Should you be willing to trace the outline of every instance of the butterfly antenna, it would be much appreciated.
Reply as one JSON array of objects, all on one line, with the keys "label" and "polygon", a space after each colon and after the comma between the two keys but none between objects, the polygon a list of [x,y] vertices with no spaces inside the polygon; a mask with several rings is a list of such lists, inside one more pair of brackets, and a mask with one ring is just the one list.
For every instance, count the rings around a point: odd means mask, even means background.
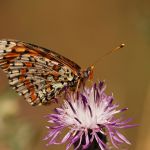
[{"label": "butterfly antenna", "polygon": [[109,51],[103,55],[103,56],[98,59],[93,63],[94,65],[98,63],[100,61],[105,57],[111,54],[112,53],[117,51],[125,46],[125,44],[121,43],[123,44],[121,44],[115,48],[110,51]]}]

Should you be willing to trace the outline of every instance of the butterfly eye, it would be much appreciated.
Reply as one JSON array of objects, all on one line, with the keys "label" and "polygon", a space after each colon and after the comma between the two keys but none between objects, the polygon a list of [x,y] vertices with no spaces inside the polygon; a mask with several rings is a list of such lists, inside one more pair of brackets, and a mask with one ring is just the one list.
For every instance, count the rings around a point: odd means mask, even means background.
[{"label": "butterfly eye", "polygon": [[85,71],[84,74],[84,78],[88,78],[89,75],[89,71]]}]

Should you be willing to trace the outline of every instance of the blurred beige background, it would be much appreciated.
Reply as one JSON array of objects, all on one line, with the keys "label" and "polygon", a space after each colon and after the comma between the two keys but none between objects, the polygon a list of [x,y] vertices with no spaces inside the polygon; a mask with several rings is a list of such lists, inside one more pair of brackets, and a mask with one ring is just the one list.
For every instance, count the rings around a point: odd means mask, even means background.
[{"label": "blurred beige background", "polygon": [[[51,48],[76,62],[84,68],[85,68],[91,64],[105,53],[122,42],[126,44],[125,48],[107,57],[95,66],[95,81],[99,80],[105,80],[107,84],[107,89],[108,93],[113,92],[117,102],[119,102],[121,106],[119,107],[128,107],[129,109],[125,116],[134,118],[134,123],[138,123],[142,125],[132,129],[125,130],[125,134],[132,143],[132,145],[128,148],[131,150],[150,150],[150,132],[149,128],[150,124],[150,108],[149,110],[150,104],[150,3],[146,0],[128,0],[124,1],[116,0],[111,1],[101,0],[21,0],[1,0],[0,5],[0,38],[6,38],[17,39],[40,45],[47,48]],[[43,116],[51,112],[56,105],[45,107],[32,107],[27,104],[22,97],[19,96],[9,87],[7,79],[4,73],[0,69],[0,150],[46,150],[65,149],[65,145],[61,146],[54,146],[46,147],[42,139],[47,132],[45,126],[47,125],[46,120]]]}]

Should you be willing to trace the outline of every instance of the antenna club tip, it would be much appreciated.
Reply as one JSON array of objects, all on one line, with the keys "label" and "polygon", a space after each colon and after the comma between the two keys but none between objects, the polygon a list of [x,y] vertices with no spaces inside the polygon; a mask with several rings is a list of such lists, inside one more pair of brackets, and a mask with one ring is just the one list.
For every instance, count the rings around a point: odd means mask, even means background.
[{"label": "antenna club tip", "polygon": [[125,45],[123,42],[120,46],[120,48],[123,48]]}]

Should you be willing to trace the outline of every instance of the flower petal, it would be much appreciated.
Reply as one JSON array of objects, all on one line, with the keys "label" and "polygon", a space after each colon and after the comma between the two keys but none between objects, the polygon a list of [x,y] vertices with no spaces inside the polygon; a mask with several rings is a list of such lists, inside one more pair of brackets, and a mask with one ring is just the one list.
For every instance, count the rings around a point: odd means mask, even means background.
[{"label": "flower petal", "polygon": [[121,139],[126,143],[130,145],[131,143],[124,137],[126,136],[124,136],[116,130],[116,133],[120,139]]}]

